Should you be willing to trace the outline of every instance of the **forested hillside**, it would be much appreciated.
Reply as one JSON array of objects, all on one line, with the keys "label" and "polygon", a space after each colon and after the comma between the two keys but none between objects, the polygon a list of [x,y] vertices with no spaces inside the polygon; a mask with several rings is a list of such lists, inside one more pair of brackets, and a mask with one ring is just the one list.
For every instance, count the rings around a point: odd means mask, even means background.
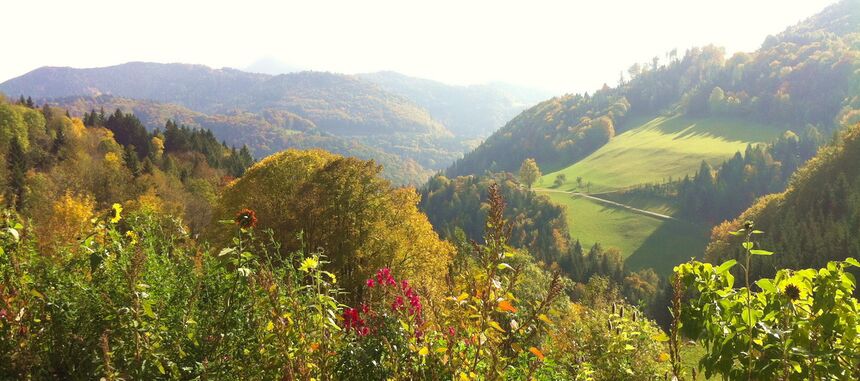
[{"label": "forested hillside", "polygon": [[548,100],[520,114],[447,171],[450,176],[481,173],[485,170],[513,171],[525,158],[534,157],[543,168],[561,168],[580,160],[629,127],[625,122],[632,116],[654,117],[659,113],[673,114],[680,113],[692,117],[708,115],[728,115],[746,118],[780,127],[784,130],[801,131],[810,123],[826,134],[856,118],[860,88],[860,55],[857,48],[860,6],[854,1],[842,1],[811,18],[775,36],[769,36],[758,51],[725,57],[723,49],[712,46],[690,49],[680,56],[673,50],[662,63],[659,55],[646,65],[634,64],[628,71],[628,79],[613,87],[605,86],[591,94],[566,95]]},{"label": "forested hillside", "polygon": [[[246,111],[236,111],[225,114],[210,115],[194,111],[178,105],[102,95],[90,98],[74,97],[57,99],[50,103],[67,108],[72,115],[82,115],[86,113],[116,110],[135,114],[148,129],[152,130],[163,127],[168,119],[190,127],[211,130],[217,139],[238,146],[246,145],[254,157],[264,157],[286,148],[321,148],[334,153],[353,156],[367,160],[373,159],[384,166],[386,177],[398,184],[410,184],[433,173],[414,159],[385,151],[383,147],[366,145],[359,139],[342,137],[319,131],[315,123],[287,111],[273,110],[258,114]],[[437,151],[412,153],[423,162],[429,160],[445,160],[445,153]],[[452,156],[457,154],[447,153]]]},{"label": "forested hillside", "polygon": [[474,85],[470,86],[453,86],[433,81],[406,76],[395,72],[378,72],[374,73],[360,74],[359,77],[377,84],[385,90],[409,99],[428,110],[432,117],[440,122],[456,135],[480,139],[487,137],[523,110],[548,98],[550,94],[540,91],[499,84]]},{"label": "forested hillside", "polygon": [[711,242],[707,248],[706,259],[716,262],[739,257],[742,253],[734,246],[738,238],[728,235],[728,231],[738,230],[747,221],[755,221],[755,228],[767,233],[756,240],[760,245],[771,248],[777,255],[758,260],[751,268],[755,277],[772,275],[774,268],[797,268],[823,265],[829,261],[860,256],[860,241],[857,236],[860,231],[860,151],[860,125],[854,125],[842,133],[836,143],[823,149],[793,176],[786,191],[761,197],[748,209],[735,219],[724,223],[714,228]]},{"label": "forested hillside", "polygon": [[247,149],[224,146],[208,130],[193,130],[169,122],[161,129],[150,133],[135,116],[117,111],[107,114],[90,114],[82,120],[64,115],[65,110],[48,107],[13,103],[0,99],[0,175],[0,183],[4,188],[3,202],[9,207],[31,217],[36,231],[43,235],[48,246],[64,243],[77,237],[75,225],[67,225],[67,220],[84,219],[118,200],[127,201],[136,208],[151,209],[183,217],[191,228],[198,231],[209,224],[214,200],[220,188],[233,179],[242,175],[253,159]]},{"label": "forested hillside", "polygon": [[[544,175],[534,184],[535,190],[563,208],[570,238],[588,246],[598,243],[604,247],[621,249],[621,256],[629,259],[628,268],[653,268],[666,275],[679,260],[703,255],[710,227],[747,209],[757,197],[784,190],[792,174],[840,129],[860,121],[860,2],[844,0],[764,41],[759,50],[725,56],[723,49],[713,46],[668,52],[644,64],[633,64],[614,87],[606,85],[592,93],[571,94],[551,99],[523,112],[445,171],[447,178],[515,170],[532,157]],[[438,227],[446,224],[432,220]]]},{"label": "forested hillside", "polygon": [[255,157],[260,158],[286,148],[321,148],[341,154],[376,160],[385,166],[385,176],[399,184],[420,184],[433,172],[444,168],[527,105],[507,95],[515,90],[502,91],[489,87],[455,87],[410,77],[408,91],[401,86],[387,86],[370,79],[398,78],[396,74],[381,76],[356,76],[319,72],[303,72],[280,75],[254,74],[232,69],[212,69],[201,65],[163,64],[134,62],[105,68],[83,69],[45,67],[0,84],[0,90],[11,96],[27,94],[41,104],[47,100],[79,117],[85,112],[102,108],[110,112],[117,108],[137,114],[150,129],[163,126],[167,119],[177,120],[184,124],[213,130],[217,138],[233,145],[247,145]]}]

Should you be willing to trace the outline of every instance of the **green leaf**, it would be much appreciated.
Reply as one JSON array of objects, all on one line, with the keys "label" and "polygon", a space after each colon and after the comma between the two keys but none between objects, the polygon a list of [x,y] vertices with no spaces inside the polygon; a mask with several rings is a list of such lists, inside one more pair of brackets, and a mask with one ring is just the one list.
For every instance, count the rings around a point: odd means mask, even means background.
[{"label": "green leaf", "polygon": [[754,230],[750,233],[753,234],[763,234],[764,232],[760,230]]},{"label": "green leaf", "polygon": [[236,249],[232,247],[228,247],[221,250],[218,255],[219,257],[223,256],[228,255],[236,251]]},{"label": "green leaf", "polygon": [[667,334],[663,332],[659,332],[659,333],[655,335],[652,337],[655,341],[662,342],[666,342],[670,339]]},{"label": "green leaf", "polygon": [[844,260],[846,263],[856,267],[860,267],[860,262],[857,260],[851,257],[849,257]]},{"label": "green leaf", "polygon": [[716,274],[721,274],[732,268],[737,262],[738,261],[733,259],[728,261],[727,261],[720,265],[716,270]]},{"label": "green leaf", "polygon": [[774,293],[777,291],[776,288],[771,280],[764,278],[766,279],[761,279],[757,281],[756,280],[756,285],[758,285],[763,291],[768,292]]},{"label": "green leaf", "polygon": [[151,302],[146,301],[142,301],[141,304],[143,308],[144,312],[145,315],[149,317],[154,319],[156,316],[153,311],[151,307]]},{"label": "green leaf", "polygon": [[497,269],[499,270],[508,269],[513,269],[509,264],[505,263],[501,263],[497,265]]},{"label": "green leaf", "polygon": [[743,249],[749,250],[753,248],[753,243],[751,242],[743,242],[742,245],[745,248]]},{"label": "green leaf", "polygon": [[34,289],[30,289],[30,294],[40,299],[43,299],[44,301],[44,295],[38,291]]},{"label": "green leaf", "polygon": [[759,255],[768,256],[774,254],[773,252],[765,250],[757,249],[753,249],[755,250],[750,250],[750,254],[755,255]]}]

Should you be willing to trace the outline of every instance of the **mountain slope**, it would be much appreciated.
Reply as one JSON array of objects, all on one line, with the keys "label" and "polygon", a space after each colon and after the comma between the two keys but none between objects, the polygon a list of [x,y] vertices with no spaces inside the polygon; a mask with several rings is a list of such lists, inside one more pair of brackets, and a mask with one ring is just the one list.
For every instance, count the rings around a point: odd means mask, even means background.
[{"label": "mountain slope", "polygon": [[[711,46],[690,49],[681,57],[670,54],[668,62],[660,65],[659,60],[644,69],[637,64],[628,70],[632,79],[613,88],[605,86],[593,94],[566,95],[548,100],[523,112],[447,170],[449,176],[481,173],[486,170],[516,170],[524,159],[533,157],[541,166],[556,170],[577,162],[607,142],[626,127],[625,118],[652,116],[661,112],[682,113],[690,117],[728,116],[781,126],[785,130],[801,131],[807,124],[817,125],[821,131],[834,131],[852,111],[860,108],[860,51],[860,0],[841,1],[779,35],[768,37],[760,49],[750,53],[737,53],[726,59],[722,49]],[[605,118],[600,129],[591,128],[600,118]]]},{"label": "mountain slope", "polygon": [[360,78],[375,83],[387,91],[406,97],[426,109],[434,118],[442,123],[455,135],[467,137],[484,138],[500,127],[527,107],[537,103],[550,95],[541,91],[502,84],[491,84],[464,86],[454,86],[434,81],[407,76],[394,72],[387,71],[356,75]]},{"label": "mountain slope", "polygon": [[[525,158],[535,158],[544,174],[536,191],[547,194],[555,203],[566,207],[570,237],[586,243],[600,242],[604,246],[621,248],[630,268],[654,267],[664,273],[680,260],[703,254],[707,241],[707,228],[712,222],[705,213],[690,214],[685,201],[702,199],[716,201],[706,205],[727,205],[739,200],[753,200],[759,189],[784,189],[783,167],[790,172],[810,156],[782,155],[797,149],[774,149],[766,155],[761,149],[745,150],[746,146],[780,140],[792,147],[808,143],[790,137],[806,136],[805,131],[821,131],[825,136],[860,119],[860,0],[843,1],[767,40],[758,51],[725,57],[722,49],[711,46],[690,49],[680,57],[670,52],[667,63],[630,67],[631,79],[613,87],[606,86],[593,93],[567,95],[550,99],[523,112],[445,171],[448,177],[499,171],[516,171]],[[681,198],[682,184],[664,180],[678,180],[705,168],[713,181],[720,163],[739,156],[738,151],[749,153],[734,161],[741,169],[732,167],[711,183],[717,191]],[[600,196],[629,206],[671,215],[678,220],[670,224],[627,211],[539,188],[593,192],[612,192]]]},{"label": "mountain slope", "polygon": [[294,73],[275,76],[243,72],[235,69],[213,69],[200,65],[133,62],[125,64],[101,68],[83,69],[44,67],[0,84],[0,91],[11,95],[26,94],[40,99],[74,96],[107,94],[122,97],[180,104],[193,110],[208,113],[224,113],[239,109],[257,112],[273,109],[289,111],[312,121],[322,129],[348,134],[395,133],[422,133],[445,136],[450,134],[425,111],[407,99],[384,91],[374,84],[340,74],[313,72]]},{"label": "mountain slope", "polygon": [[839,142],[823,149],[795,174],[786,192],[763,197],[736,219],[714,228],[711,241],[707,250],[706,259],[715,263],[731,258],[739,258],[742,254],[738,237],[733,236],[728,233],[742,228],[745,221],[754,221],[756,229],[762,230],[766,233],[755,238],[759,246],[775,252],[772,256],[758,257],[753,261],[751,270],[754,276],[768,276],[775,268],[792,268],[821,267],[828,261],[860,256],[860,240],[856,237],[860,229],[860,128],[860,123],[844,131]]},{"label": "mountain slope", "polygon": [[179,105],[108,96],[94,97],[72,97],[56,99],[52,104],[69,110],[72,115],[81,115],[92,110],[104,109],[109,113],[117,109],[134,114],[151,130],[158,128],[163,129],[168,119],[189,127],[209,129],[220,139],[236,146],[247,145],[255,157],[261,158],[288,148],[321,148],[337,154],[354,156],[366,160],[373,159],[384,166],[384,176],[396,184],[415,184],[431,175],[432,171],[427,169],[412,159],[363,144],[359,141],[321,132],[313,122],[286,111],[270,110],[259,113],[253,113],[245,111],[235,111],[225,114],[206,114],[188,109]]},{"label": "mountain slope", "polygon": [[715,166],[751,144],[767,143],[780,135],[779,128],[741,119],[721,117],[691,118],[680,115],[663,116],[652,119],[644,118],[645,122],[640,124],[638,120],[631,120],[632,129],[618,135],[592,154],[570,166],[558,171],[545,174],[536,185],[543,187],[554,187],[556,176],[563,175],[568,181],[558,189],[570,190],[578,186],[576,179],[581,177],[588,185],[588,192],[607,192],[647,183],[660,183],[672,178],[676,179],[695,173],[703,160]]}]

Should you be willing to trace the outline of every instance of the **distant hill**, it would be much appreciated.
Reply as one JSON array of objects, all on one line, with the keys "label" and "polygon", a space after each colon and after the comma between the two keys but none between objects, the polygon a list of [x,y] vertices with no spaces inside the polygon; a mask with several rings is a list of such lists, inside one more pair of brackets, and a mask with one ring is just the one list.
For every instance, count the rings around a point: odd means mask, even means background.
[{"label": "distant hill", "polygon": [[550,96],[550,94],[539,90],[501,83],[495,83],[466,86],[454,86],[435,81],[412,77],[389,71],[356,75],[360,78],[377,84],[387,91],[406,97],[429,111],[432,117],[444,124],[451,132],[458,136],[484,138],[500,127],[523,110]]},{"label": "distant hill", "polygon": [[0,91],[11,95],[26,94],[35,98],[53,98],[86,95],[106,95],[178,104],[203,113],[224,113],[240,109],[257,112],[274,109],[288,111],[314,122],[320,129],[355,135],[378,133],[422,133],[445,136],[450,134],[441,124],[431,118],[427,112],[405,98],[384,91],[374,84],[358,80],[353,77],[339,74],[316,72],[304,72],[273,76],[264,74],[249,73],[233,69],[213,69],[200,65],[131,62],[125,64],[101,68],[83,69],[44,67],[0,84]]},{"label": "distant hill", "polygon": [[217,137],[233,145],[247,144],[257,158],[290,147],[329,149],[340,154],[378,160],[386,166],[384,174],[398,184],[424,182],[431,172],[443,169],[536,98],[535,93],[527,89],[498,84],[483,86],[460,87],[389,73],[357,76],[309,71],[275,75],[247,72],[229,68],[215,69],[200,65],[132,62],[103,68],[79,69],[59,67],[44,67],[0,84],[0,91],[13,98],[23,95],[32,97],[41,103],[47,100],[58,106],[70,108],[79,116],[86,111],[103,107],[109,112],[118,107],[139,115],[150,128],[161,127],[168,118],[190,125],[212,129]]},{"label": "distant hill", "polygon": [[186,126],[211,130],[216,137],[235,146],[247,145],[254,157],[261,158],[287,148],[321,148],[334,153],[353,156],[367,160],[372,158],[384,166],[386,177],[396,184],[416,184],[421,180],[428,177],[433,173],[414,160],[374,147],[365,145],[358,141],[319,131],[315,123],[287,111],[272,110],[256,113],[245,111],[235,111],[224,114],[205,114],[179,105],[101,95],[97,97],[71,97],[55,99],[52,104],[69,110],[71,114],[79,116],[90,111],[104,109],[108,114],[117,109],[133,113],[151,130],[158,128],[163,129],[167,119]]}]

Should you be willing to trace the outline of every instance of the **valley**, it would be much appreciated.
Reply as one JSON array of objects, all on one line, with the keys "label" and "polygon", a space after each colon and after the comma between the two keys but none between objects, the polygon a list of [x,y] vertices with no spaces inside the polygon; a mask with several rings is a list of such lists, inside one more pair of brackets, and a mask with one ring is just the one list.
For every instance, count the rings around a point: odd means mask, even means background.
[{"label": "valley", "polygon": [[283,2],[189,5],[156,0],[151,7],[83,5],[84,0],[59,6],[13,2],[8,7],[10,59],[0,61],[0,352],[0,380],[368,380],[551,381],[730,380],[835,381],[860,379],[860,51],[860,0],[746,3],[740,0],[691,6],[662,2],[427,2]]}]

